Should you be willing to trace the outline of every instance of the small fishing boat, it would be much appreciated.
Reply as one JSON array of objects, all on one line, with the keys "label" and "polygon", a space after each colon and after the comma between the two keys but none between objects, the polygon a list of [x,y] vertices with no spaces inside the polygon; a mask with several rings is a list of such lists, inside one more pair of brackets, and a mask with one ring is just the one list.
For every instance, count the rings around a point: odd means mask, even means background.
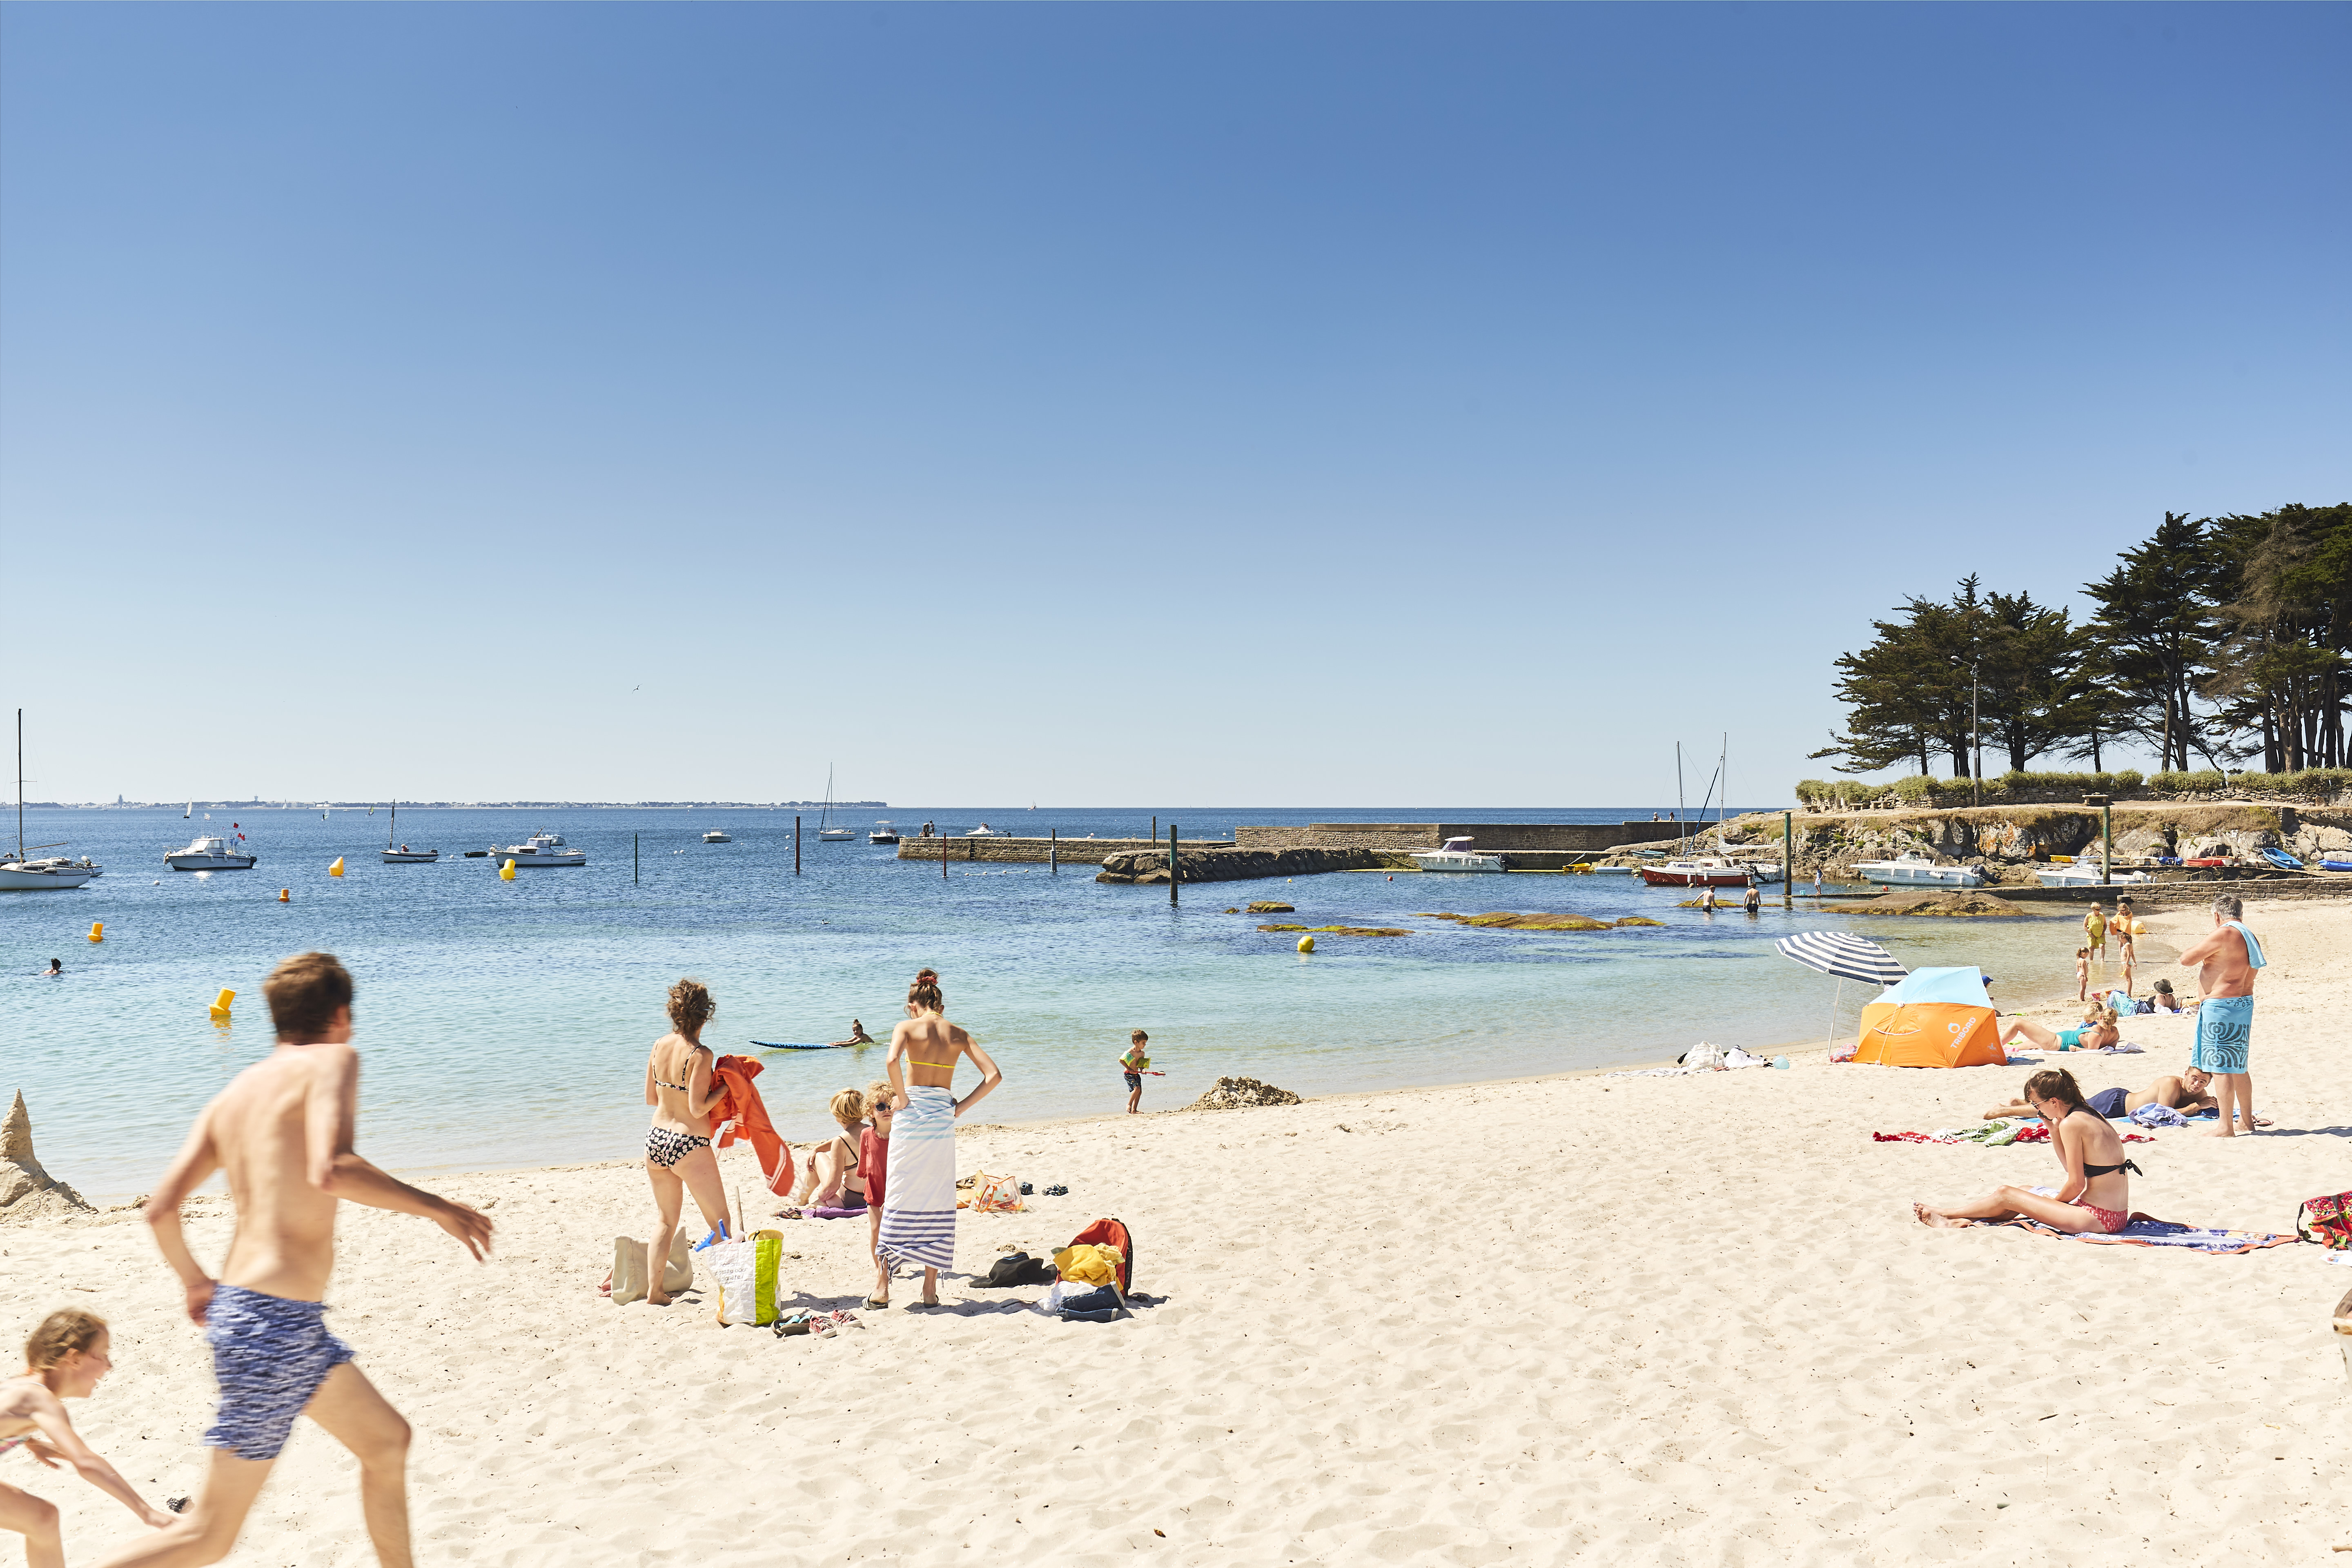
[{"label": "small fishing boat", "polygon": [[877,821],[866,837],[870,845],[898,845],[900,841],[900,836],[890,821]]},{"label": "small fishing boat", "polygon": [[1890,859],[1854,863],[1853,869],[1858,875],[1873,882],[1899,885],[1972,888],[1983,885],[1990,879],[1979,867],[1938,864],[1932,857],[1907,850]]},{"label": "small fishing boat", "polygon": [[203,836],[195,838],[188,846],[167,854],[164,858],[167,866],[176,870],[197,871],[225,869],[250,869],[258,858],[221,837]]},{"label": "small fishing boat", "polygon": [[395,846],[397,805],[396,801],[392,804],[386,847],[381,853],[383,864],[430,864],[437,862],[439,852],[437,848],[417,851],[404,844]]},{"label": "small fishing boat", "polygon": [[1675,887],[1719,887],[1746,886],[1760,878],[1748,867],[1722,857],[1706,856],[1639,867],[1639,872],[1647,885]]},{"label": "small fishing boat", "polygon": [[720,830],[715,829],[704,833],[700,840],[706,844],[724,844],[732,842],[731,837]]},{"label": "small fishing boat", "polygon": [[2036,879],[2042,887],[2079,887],[2144,884],[2153,880],[2151,874],[2142,871],[2117,872],[2111,875],[2095,858],[2080,858],[2071,864],[2051,866],[2036,868]]},{"label": "small fishing boat", "polygon": [[1500,854],[1480,853],[1473,849],[1474,839],[1468,836],[1445,838],[1440,847],[1433,849],[1410,851],[1410,855],[1421,870],[1432,872],[1504,872],[1507,868]]},{"label": "small fishing boat", "polygon": [[2306,869],[2302,860],[2283,850],[2270,847],[2262,847],[2259,852],[2263,858],[2278,868],[2297,871]]},{"label": "small fishing boat", "polygon": [[537,868],[584,867],[588,858],[583,850],[568,847],[561,835],[540,832],[520,845],[491,848],[490,857],[503,861],[510,858],[518,868]]}]

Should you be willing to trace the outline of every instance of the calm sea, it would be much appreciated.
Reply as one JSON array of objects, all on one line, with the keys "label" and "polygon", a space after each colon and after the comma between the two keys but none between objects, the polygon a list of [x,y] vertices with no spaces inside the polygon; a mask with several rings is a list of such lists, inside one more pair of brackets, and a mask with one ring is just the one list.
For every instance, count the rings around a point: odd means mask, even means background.
[{"label": "calm sea", "polygon": [[[885,1040],[917,968],[940,971],[953,1016],[989,1047],[1007,1076],[979,1118],[1014,1121],[1116,1111],[1125,1100],[1117,1061],[1131,1026],[1149,1029],[1160,1079],[1147,1079],[1146,1110],[1188,1103],[1222,1075],[1250,1075],[1307,1094],[1455,1082],[1657,1060],[1703,1038],[1759,1047],[1824,1037],[1836,986],[1778,956],[1771,942],[1800,929],[1862,930],[1911,965],[1980,963],[2011,997],[2071,981],[2071,947],[2039,921],[1858,921],[1769,906],[1760,919],[1678,910],[1683,894],[1621,877],[1346,875],[1189,887],[1172,910],[1164,889],[1099,886],[1091,868],[908,863],[862,839],[874,816],[955,835],[981,821],[1019,832],[1140,836],[1150,811],[905,806],[856,814],[858,843],[817,844],[814,812],[796,878],[789,810],[402,810],[400,838],[446,854],[436,866],[382,866],[386,816],[357,810],[199,811],[27,811],[27,841],[68,840],[107,869],[81,891],[0,895],[0,1093],[24,1089],[45,1166],[92,1196],[121,1198],[149,1188],[202,1100],[272,1044],[259,982],[282,955],[315,947],[339,953],[358,978],[363,1153],[398,1170],[478,1168],[631,1157],[641,1147],[643,1051],[664,1030],[663,993],[682,973],[704,977],[719,1001],[711,1043],[841,1038],[854,1015]],[[1235,825],[1339,820],[1600,822],[1648,818],[1647,806],[1565,811],[1511,807],[1167,810],[1187,837],[1227,835]],[[761,1086],[772,1114],[796,1138],[821,1134],[830,1093],[880,1075],[883,1050],[772,1054]],[[1664,928],[1550,935],[1463,930],[1417,913],[1505,910],[1650,915]],[[1272,896],[1297,905],[1296,922],[1406,926],[1404,939],[1324,937],[1311,957],[1227,908]],[[536,830],[555,830],[590,854],[585,869],[521,871],[511,884],[461,850],[517,842]],[[254,871],[187,874],[163,868],[164,852],[235,821],[262,858]],[[224,985],[239,992],[228,1027],[209,1023],[206,1006]],[[51,956],[66,963],[61,983],[33,977]],[[1846,1024],[1862,998],[1845,985]],[[702,845],[713,826],[736,841]]]}]

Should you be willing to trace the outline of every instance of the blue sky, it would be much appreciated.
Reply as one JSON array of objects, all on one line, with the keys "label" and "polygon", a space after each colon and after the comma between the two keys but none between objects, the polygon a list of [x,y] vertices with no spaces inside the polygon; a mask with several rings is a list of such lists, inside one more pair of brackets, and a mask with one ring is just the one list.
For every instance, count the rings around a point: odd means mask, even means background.
[{"label": "blue sky", "polygon": [[2063,597],[2161,518],[2352,498],[2347,247],[2352,11],[2341,6],[52,6],[0,8],[0,539],[12,581],[1,702],[26,707],[35,797],[783,798],[814,795],[836,762],[845,795],[929,801],[1604,804],[1671,798],[1673,744],[1731,737],[1735,797],[1778,800],[1836,719],[1829,663],[1895,601],[1980,571],[1992,586]]}]

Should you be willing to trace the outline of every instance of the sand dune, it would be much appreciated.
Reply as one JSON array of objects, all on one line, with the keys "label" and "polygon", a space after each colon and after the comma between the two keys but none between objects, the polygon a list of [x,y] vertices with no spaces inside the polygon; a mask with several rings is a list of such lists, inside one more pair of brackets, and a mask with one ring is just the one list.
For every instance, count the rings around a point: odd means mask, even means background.
[{"label": "sand dune", "polygon": [[[1313,1100],[1297,1107],[964,1131],[961,1163],[1072,1188],[1022,1215],[964,1218],[958,1260],[982,1272],[1003,1246],[1047,1249],[1101,1214],[1123,1216],[1139,1236],[1139,1286],[1169,1300],[1115,1325],[1059,1324],[1022,1307],[1042,1293],[950,1283],[943,1312],[877,1311],[844,1338],[814,1342],[714,1325],[708,1306],[614,1308],[594,1294],[614,1233],[649,1228],[644,1177],[628,1163],[441,1180],[441,1191],[495,1206],[502,1251],[484,1268],[422,1221],[352,1212],[331,1321],[417,1428],[413,1482],[420,1562],[476,1564],[1133,1563],[2089,1563],[2316,1562],[2352,1537],[2344,1437],[2348,1384],[2326,1318],[2352,1275],[2311,1247],[2217,1258],[1916,1226],[1909,1201],[2051,1177],[2046,1149],[1874,1145],[1870,1131],[1957,1125],[2017,1089],[2025,1068],[1938,1073],[1829,1066],[1812,1053],[1792,1068],[1671,1079],[1585,1077]],[[2259,1105],[2284,1131],[2247,1142],[2170,1132],[2135,1149],[2134,1206],[2179,1220],[2284,1230],[2302,1198],[2352,1186],[2351,910],[2298,903],[2253,912],[2271,952],[2254,1038]],[[90,1439],[153,1495],[194,1489],[212,1395],[207,1359],[140,1225],[41,1222],[0,1230],[0,1323],[15,1335],[56,1304],[87,1305],[113,1319],[118,1374],[77,1416]],[[307,1426],[288,1449],[236,1563],[365,1564],[351,1463]],[[782,1222],[789,1279],[811,1303],[856,1306],[867,1280],[864,1222]],[[0,1473],[64,1506],[70,1561],[86,1563],[139,1528],[92,1488],[11,1457]],[[2131,1020],[2147,1056],[2074,1062],[2088,1090],[2186,1065],[2185,1020]],[[193,1228],[202,1256],[217,1258],[229,1217],[217,1200]],[[2072,968],[2062,930],[2050,967]]]}]

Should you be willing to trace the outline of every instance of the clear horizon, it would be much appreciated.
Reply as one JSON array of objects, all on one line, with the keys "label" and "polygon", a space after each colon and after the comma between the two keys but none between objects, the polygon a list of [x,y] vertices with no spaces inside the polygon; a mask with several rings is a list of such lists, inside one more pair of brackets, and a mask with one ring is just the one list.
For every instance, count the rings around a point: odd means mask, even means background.
[{"label": "clear horizon", "polygon": [[1831,663],[1909,595],[1943,595],[1964,575],[2065,605],[2171,510],[2200,516],[2352,498],[2351,127],[2340,109],[2352,22],[2345,6],[1388,6],[0,7],[0,521],[16,594],[1,711],[25,707],[27,792],[52,800],[236,798],[265,779],[290,798],[816,798],[1041,799],[1673,799],[1676,742],[1703,777],[1727,740],[1734,795],[1784,796],[1841,721]]}]

